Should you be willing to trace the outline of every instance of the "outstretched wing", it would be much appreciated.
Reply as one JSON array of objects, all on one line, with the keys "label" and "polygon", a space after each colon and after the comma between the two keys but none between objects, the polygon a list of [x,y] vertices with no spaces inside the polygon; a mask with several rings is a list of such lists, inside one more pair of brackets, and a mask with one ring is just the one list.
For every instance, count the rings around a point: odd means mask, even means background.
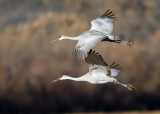
[{"label": "outstretched wing", "polygon": [[102,41],[105,37],[103,36],[98,36],[100,37],[93,36],[92,38],[88,38],[90,37],[83,39],[85,40],[79,40],[74,50],[73,55],[77,58],[82,59],[80,58],[84,59],[87,55],[88,52],[97,44]]},{"label": "outstretched wing", "polygon": [[117,18],[113,16],[116,15],[112,13],[112,11],[108,9],[103,15],[96,19],[92,21],[91,22],[91,29],[89,30],[94,30],[99,31],[104,33],[109,34],[113,31],[113,21]]},{"label": "outstretched wing", "polygon": [[123,69],[118,65],[120,64],[116,64],[114,61],[109,67],[108,65],[103,59],[101,55],[97,52],[90,50],[88,53],[88,55],[85,59],[85,63],[86,61],[89,65],[89,67],[90,71],[97,70],[101,71],[102,72],[103,72],[108,76],[116,77],[120,71],[121,70]]},{"label": "outstretched wing", "polygon": [[87,64],[95,65],[108,66],[108,64],[104,61],[102,57],[98,52],[92,51],[92,49],[88,52],[88,56],[85,58],[85,62],[89,63]]}]

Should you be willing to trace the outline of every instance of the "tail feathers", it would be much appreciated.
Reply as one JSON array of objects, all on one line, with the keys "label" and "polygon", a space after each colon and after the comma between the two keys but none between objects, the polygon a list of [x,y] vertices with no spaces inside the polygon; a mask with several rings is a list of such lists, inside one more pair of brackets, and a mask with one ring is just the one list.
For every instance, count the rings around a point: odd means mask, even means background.
[{"label": "tail feathers", "polygon": [[120,71],[121,70],[115,69],[111,69],[111,76],[116,77]]}]

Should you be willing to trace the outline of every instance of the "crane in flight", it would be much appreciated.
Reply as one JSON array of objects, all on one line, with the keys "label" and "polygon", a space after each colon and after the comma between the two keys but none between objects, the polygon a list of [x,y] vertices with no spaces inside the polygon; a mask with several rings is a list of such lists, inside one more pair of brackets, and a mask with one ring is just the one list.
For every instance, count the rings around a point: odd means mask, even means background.
[{"label": "crane in flight", "polygon": [[73,52],[73,54],[76,58],[83,59],[87,56],[87,54],[94,46],[103,41],[107,41],[117,43],[124,44],[130,46],[131,46],[135,43],[131,42],[123,41],[117,38],[117,36],[113,34],[113,35],[111,34],[113,30],[113,22],[116,18],[112,12],[112,11],[108,9],[103,15],[91,21],[91,26],[90,30],[83,33],[78,36],[74,37],[65,36],[63,35],[59,38],[57,39],[52,41],[52,43],[56,41],[67,39],[72,40],[77,40],[78,42]]},{"label": "crane in flight", "polygon": [[89,72],[80,77],[76,78],[66,75],[64,75],[57,79],[51,82],[55,82],[59,80],[69,80],[80,81],[84,81],[94,84],[103,84],[108,83],[110,82],[115,84],[119,84],[125,87],[129,90],[131,90],[135,89],[133,85],[131,84],[123,84],[117,81],[116,77],[122,68],[118,66],[120,65],[114,62],[109,66],[103,59],[101,55],[94,51],[90,50],[88,53],[88,55],[85,59],[85,63],[86,61],[89,65]]}]

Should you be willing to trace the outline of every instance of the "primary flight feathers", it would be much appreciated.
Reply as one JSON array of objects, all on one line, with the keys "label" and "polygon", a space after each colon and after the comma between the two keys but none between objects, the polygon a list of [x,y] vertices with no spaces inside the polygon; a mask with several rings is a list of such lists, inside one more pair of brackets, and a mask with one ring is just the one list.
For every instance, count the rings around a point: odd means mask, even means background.
[{"label": "primary flight feathers", "polygon": [[116,14],[112,14],[112,10],[111,12],[109,9],[100,17],[103,18],[107,18],[105,17],[112,19],[116,19],[118,17],[112,17]]},{"label": "primary flight feathers", "polygon": [[97,65],[108,66],[108,64],[104,61],[102,57],[98,52],[92,51],[92,49],[88,52],[88,56],[85,58],[85,62],[89,63],[87,64],[92,64],[92,65],[96,64]]}]

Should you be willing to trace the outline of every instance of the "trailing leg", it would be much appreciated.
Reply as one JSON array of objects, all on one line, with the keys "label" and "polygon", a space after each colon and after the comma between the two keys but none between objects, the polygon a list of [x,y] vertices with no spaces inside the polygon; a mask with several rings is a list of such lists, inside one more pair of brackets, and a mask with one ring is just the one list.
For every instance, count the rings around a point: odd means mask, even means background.
[{"label": "trailing leg", "polygon": [[115,83],[118,84],[119,84],[125,87],[129,90],[134,90],[132,89],[138,90],[131,84],[123,84],[119,82]]}]

